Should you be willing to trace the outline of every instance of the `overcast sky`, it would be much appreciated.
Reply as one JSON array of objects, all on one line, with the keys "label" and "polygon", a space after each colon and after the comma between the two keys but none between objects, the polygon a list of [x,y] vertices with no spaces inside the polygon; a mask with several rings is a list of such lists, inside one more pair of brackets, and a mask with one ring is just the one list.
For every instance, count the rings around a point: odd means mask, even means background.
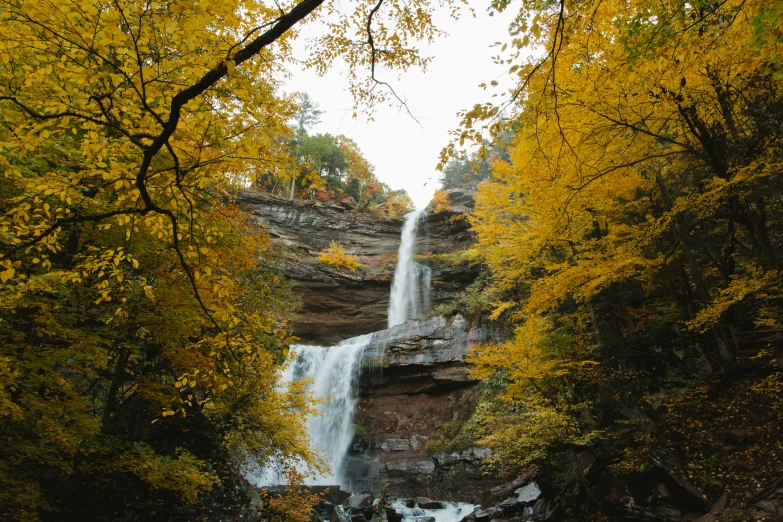
[{"label": "overcast sky", "polygon": [[434,58],[426,72],[410,71],[397,80],[395,75],[381,78],[391,83],[399,95],[405,100],[418,122],[396,107],[379,107],[372,122],[351,118],[353,101],[346,89],[347,83],[338,69],[333,69],[322,78],[309,71],[292,70],[292,78],[288,81],[286,90],[290,92],[307,92],[323,109],[322,122],[309,132],[343,134],[356,141],[366,157],[375,167],[378,178],[395,189],[405,188],[419,209],[425,207],[439,184],[436,168],[439,152],[449,141],[449,131],[456,129],[459,122],[457,112],[489,100],[490,92],[477,87],[481,83],[497,80],[503,82],[507,67],[494,64],[491,59],[499,50],[491,44],[507,40],[510,13],[489,17],[483,3],[472,3],[476,9],[476,19],[466,14],[456,22],[443,13],[435,13],[436,24],[448,34],[424,49],[425,53]]}]

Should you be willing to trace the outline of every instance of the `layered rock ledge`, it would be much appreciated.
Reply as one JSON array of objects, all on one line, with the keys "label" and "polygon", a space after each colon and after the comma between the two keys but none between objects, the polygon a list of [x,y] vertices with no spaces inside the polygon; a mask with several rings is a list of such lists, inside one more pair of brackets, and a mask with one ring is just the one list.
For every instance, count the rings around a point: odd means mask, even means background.
[{"label": "layered rock ledge", "polygon": [[350,478],[352,490],[382,491],[399,497],[423,495],[444,500],[479,501],[483,491],[495,485],[496,481],[482,474],[482,461],[490,455],[486,448],[469,448],[459,452],[431,454],[425,448],[428,440],[448,422],[468,415],[475,405],[478,394],[478,382],[470,377],[466,356],[472,348],[480,344],[500,339],[500,333],[485,326],[473,327],[459,315],[450,320],[438,317],[425,321],[414,321],[375,333],[366,349],[359,386],[360,403],[355,418],[357,434],[347,460],[346,474]]},{"label": "layered rock ledge", "polygon": [[[274,244],[280,245],[285,255],[280,265],[287,278],[293,282],[293,290],[302,298],[303,308],[293,333],[309,344],[330,345],[347,338],[380,330],[386,327],[390,288],[402,227],[402,219],[388,219],[364,210],[348,209],[336,204],[284,200],[264,193],[245,191],[237,195],[237,203],[247,208],[253,219],[268,231]],[[454,211],[429,215],[417,239],[415,254],[438,254],[455,251],[470,244],[472,237],[463,214]],[[448,300],[473,280],[475,274],[471,269],[437,269],[433,274],[433,306]],[[340,243],[349,254],[356,255],[362,267],[355,272],[333,268],[318,262],[318,256],[333,241]]]}]

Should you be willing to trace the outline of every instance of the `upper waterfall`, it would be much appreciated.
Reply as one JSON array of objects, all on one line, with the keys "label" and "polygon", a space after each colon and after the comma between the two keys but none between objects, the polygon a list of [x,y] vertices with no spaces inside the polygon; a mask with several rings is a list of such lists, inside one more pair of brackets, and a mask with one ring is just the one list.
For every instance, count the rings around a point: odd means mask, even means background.
[{"label": "upper waterfall", "polygon": [[416,262],[413,258],[418,229],[422,221],[422,217],[426,217],[426,211],[415,211],[405,215],[398,254],[398,258],[392,283],[389,306],[388,321],[389,328],[405,322],[410,319],[416,318],[427,312],[429,307],[429,292],[431,273],[429,267]]}]

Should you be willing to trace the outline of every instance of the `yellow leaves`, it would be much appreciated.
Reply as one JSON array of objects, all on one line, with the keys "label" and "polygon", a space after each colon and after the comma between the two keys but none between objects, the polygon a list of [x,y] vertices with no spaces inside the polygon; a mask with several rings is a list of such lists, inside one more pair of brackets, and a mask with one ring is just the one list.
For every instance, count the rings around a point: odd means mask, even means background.
[{"label": "yellow leaves", "polygon": [[13,277],[15,273],[15,270],[12,266],[11,268],[7,268],[7,269],[0,272],[0,281],[4,283],[6,282]]},{"label": "yellow leaves", "polygon": [[451,204],[447,192],[443,190],[437,190],[434,194],[432,199],[429,205],[429,207],[433,213],[447,212],[451,210]]},{"label": "yellow leaves", "polygon": [[324,253],[319,256],[318,261],[327,265],[339,268],[345,268],[353,272],[355,272],[359,267],[358,258],[354,255],[346,254],[343,246],[335,241],[332,241],[328,249]]},{"label": "yellow leaves", "polygon": [[778,299],[783,289],[781,275],[778,271],[770,271],[764,272],[760,267],[750,265],[746,272],[734,276],[726,287],[720,289],[709,304],[700,310],[694,319],[688,322],[688,327],[702,333],[718,323],[723,315],[733,306],[750,297],[755,297],[763,300],[767,299],[774,300]]}]

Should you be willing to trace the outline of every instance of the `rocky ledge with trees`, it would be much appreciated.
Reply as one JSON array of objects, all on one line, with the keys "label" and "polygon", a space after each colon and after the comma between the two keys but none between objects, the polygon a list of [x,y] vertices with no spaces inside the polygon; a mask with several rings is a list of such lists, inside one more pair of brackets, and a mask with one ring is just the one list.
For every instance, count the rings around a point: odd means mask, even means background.
[{"label": "rocky ledge with trees", "polygon": [[[295,63],[327,75],[340,66],[360,116],[387,102],[408,109],[389,77],[429,65],[421,45],[441,35],[429,0],[255,2],[0,0],[0,517],[9,520],[268,520],[309,522],[324,493],[299,486],[307,480],[298,466],[329,467],[309,445],[306,418],[319,406],[302,381],[281,388],[280,371],[288,360],[299,303],[285,270],[287,253],[236,199],[250,185],[292,203],[367,208],[381,220],[396,219],[411,206],[405,195],[382,185],[355,143],[343,136],[308,135],[318,109],[307,97],[283,92],[287,67]],[[420,261],[472,274],[433,311],[443,322],[502,331],[466,351],[458,369],[477,391],[451,419],[428,431],[425,452],[447,455],[483,447],[480,472],[503,482],[467,520],[733,521],[783,519],[783,275],[780,270],[783,241],[783,68],[780,0],[679,1],[492,1],[491,12],[514,10],[513,22],[496,58],[513,86],[483,85],[497,96],[460,114],[460,127],[440,158],[447,186],[476,190],[475,205],[460,225],[447,210],[469,201],[438,192],[431,209],[443,226],[467,231],[454,251],[419,251]],[[290,487],[260,493],[241,477],[247,461],[281,463]],[[352,520],[389,519],[382,495],[361,494],[346,505]],[[348,271],[362,260],[338,242],[317,253],[324,265]],[[447,0],[436,5],[461,23],[471,23],[462,2]],[[316,26],[304,61],[294,59],[294,41]]]}]

